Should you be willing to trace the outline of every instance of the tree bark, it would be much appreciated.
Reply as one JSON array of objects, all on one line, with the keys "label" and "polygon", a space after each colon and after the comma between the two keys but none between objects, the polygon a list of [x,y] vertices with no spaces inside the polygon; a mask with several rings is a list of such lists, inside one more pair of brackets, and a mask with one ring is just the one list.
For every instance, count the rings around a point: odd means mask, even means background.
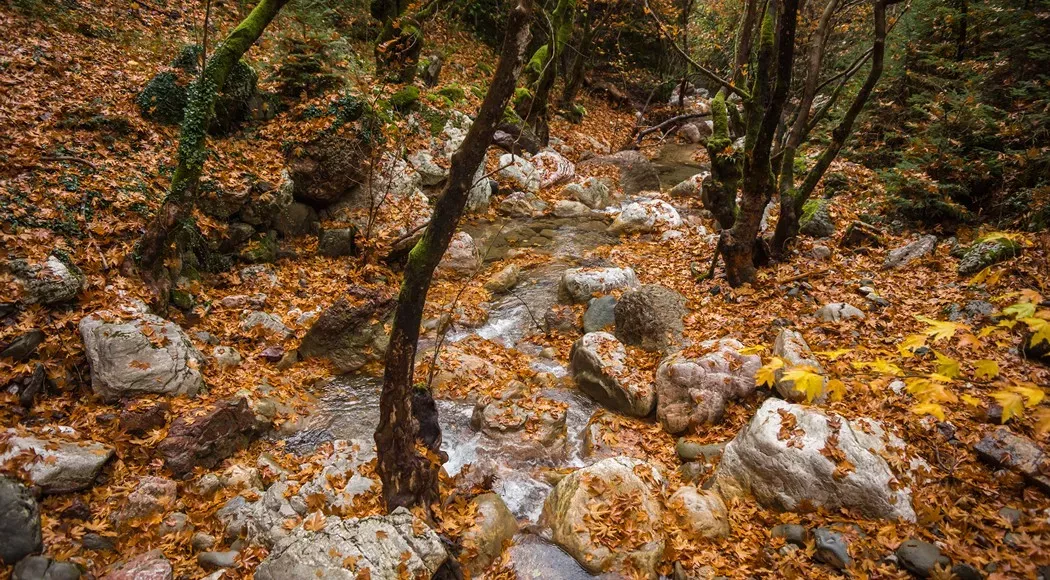
[{"label": "tree bark", "polygon": [[382,481],[384,500],[389,511],[401,506],[429,508],[438,498],[438,475],[440,468],[440,434],[421,437],[420,419],[428,421],[430,430],[437,426],[430,391],[417,391],[413,381],[414,363],[423,309],[434,271],[448,247],[463,212],[476,169],[482,162],[509,99],[514,91],[530,35],[531,0],[520,0],[510,13],[499,62],[491,84],[482,106],[463,143],[453,156],[448,183],[435,205],[430,224],[408,257],[386,356],[384,380],[380,403],[380,423],[375,434],[378,453],[378,473]]},{"label": "tree bark", "polygon": [[226,38],[215,50],[198,78],[190,85],[184,119],[181,127],[177,158],[178,162],[167,194],[160,210],[153,218],[136,247],[132,262],[153,294],[155,307],[162,312],[167,308],[172,282],[179,270],[177,256],[172,264],[170,250],[178,235],[187,226],[197,199],[199,182],[207,155],[207,129],[213,118],[218,94],[232,68],[255,42],[288,0],[260,0],[253,10]]},{"label": "tree bark", "polygon": [[549,106],[550,96],[557,74],[557,64],[566,44],[571,36],[575,17],[575,0],[559,0],[551,16],[551,38],[545,46],[545,55],[542,48],[533,56],[531,60],[542,60],[538,63],[530,62],[530,68],[539,67],[538,76],[532,89],[532,96],[521,104],[519,114],[545,147],[549,141]]}]

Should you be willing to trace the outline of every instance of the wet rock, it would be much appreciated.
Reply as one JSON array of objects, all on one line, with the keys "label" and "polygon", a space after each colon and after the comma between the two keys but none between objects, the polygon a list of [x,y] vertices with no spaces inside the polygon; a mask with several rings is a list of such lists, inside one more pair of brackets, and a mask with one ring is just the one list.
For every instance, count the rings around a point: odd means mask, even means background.
[{"label": "wet rock", "polygon": [[557,217],[561,218],[582,217],[590,216],[592,212],[588,206],[578,201],[566,200],[562,199],[555,202],[553,209],[553,214]]},{"label": "wet rock", "polygon": [[233,568],[237,566],[237,560],[240,556],[240,552],[231,550],[232,551],[215,551],[203,552],[197,556],[197,562],[204,570],[213,570],[218,569]]},{"label": "wet rock", "polygon": [[502,200],[499,206],[499,212],[505,215],[519,218],[536,217],[541,215],[547,211],[548,204],[533,193],[529,192],[514,192]]},{"label": "wet rock", "polygon": [[[655,569],[661,559],[664,548],[664,540],[660,525],[663,515],[656,489],[650,486],[663,486],[663,478],[657,469],[642,461],[625,457],[617,457],[604,460],[576,471],[562,479],[551,492],[544,505],[540,524],[550,527],[552,540],[564,549],[592,573],[613,572],[622,574],[630,568],[654,579],[658,576]],[[610,510],[619,513],[624,519],[633,523],[635,536],[645,542],[613,550],[599,542],[588,530],[596,518],[602,521]]]},{"label": "wet rock", "polygon": [[825,199],[811,199],[804,204],[802,210],[802,214],[799,218],[799,231],[804,234],[816,238],[823,238],[832,236],[835,232],[835,225],[832,219],[829,211],[830,201]]},{"label": "wet rock", "polygon": [[547,331],[557,331],[567,333],[574,333],[578,331],[577,318],[575,311],[570,306],[554,304],[544,314],[544,323]]},{"label": "wet rock", "polygon": [[683,486],[669,499],[669,508],[676,518],[682,528],[690,532],[696,537],[701,537],[710,539],[727,537],[730,532],[727,507],[721,497],[713,491],[699,490],[693,486]]},{"label": "wet rock", "polygon": [[615,308],[617,301],[615,296],[606,295],[601,297],[593,298],[588,302],[588,307],[583,316],[583,329],[585,333],[595,332],[605,330],[615,325]]},{"label": "wet rock", "polygon": [[[767,399],[748,424],[727,446],[715,475],[715,484],[726,498],[751,494],[764,505],[788,511],[814,507],[855,509],[869,517],[915,521],[910,488],[902,484],[881,454],[888,451],[901,452],[903,444],[885,433],[877,422],[866,419],[850,421],[836,415],[823,413],[777,399]],[[833,461],[824,455],[830,451],[840,461]]]},{"label": "wet rock", "polygon": [[480,266],[482,262],[482,257],[479,250],[470,234],[461,231],[454,235],[437,269],[453,276],[462,277],[472,275]]},{"label": "wet rock", "polygon": [[620,213],[609,227],[609,232],[618,235],[625,235],[637,233],[646,233],[680,227],[683,223],[677,211],[670,204],[658,199],[629,203]]},{"label": "wet rock", "polygon": [[11,580],[78,580],[81,576],[81,570],[76,564],[69,562],[60,562],[44,556],[32,556],[24,559],[16,565],[11,576]]},{"label": "wet rock", "polygon": [[937,567],[942,567],[946,568],[951,565],[950,559],[942,555],[940,549],[935,545],[920,539],[913,538],[905,541],[897,549],[895,554],[901,567],[922,578],[929,578]]},{"label": "wet rock", "polygon": [[614,309],[616,337],[625,344],[639,346],[645,350],[665,352],[681,342],[684,325],[683,319],[687,313],[684,297],[675,291],[660,285],[644,285],[637,289],[625,292],[619,299]]},{"label": "wet rock", "polygon": [[436,186],[443,182],[448,176],[448,169],[438,164],[428,150],[420,150],[408,156],[408,161],[419,175],[422,186]]},{"label": "wet rock", "polygon": [[102,580],[173,580],[173,570],[171,564],[163,555],[160,550],[154,550],[134,557],[126,561],[116,564],[108,569]]},{"label": "wet rock", "polygon": [[772,538],[784,538],[786,543],[802,548],[806,548],[806,541],[808,533],[804,526],[797,524],[779,524],[771,529],[770,534]]},{"label": "wet rock", "polygon": [[227,370],[239,366],[241,362],[241,355],[235,348],[227,346],[217,346],[213,348],[213,357],[217,366],[222,370]]},{"label": "wet rock", "polygon": [[115,454],[112,447],[95,442],[72,442],[60,440],[47,440],[29,436],[16,436],[9,429],[4,451],[0,453],[0,464],[15,459],[14,463],[27,474],[33,485],[39,487],[43,493],[52,494],[66,493],[84,490],[91,487],[103,466]]},{"label": "wet rock", "polygon": [[501,294],[510,290],[517,285],[521,273],[520,269],[517,265],[513,264],[502,269],[487,280],[484,285],[484,288],[495,294]]},{"label": "wet rock", "polygon": [[141,314],[133,320],[121,320],[108,311],[100,311],[83,318],[79,326],[91,372],[92,390],[108,402],[149,393],[194,396],[205,385],[200,370],[206,359],[192,344],[189,338],[177,324],[150,314]]},{"label": "wet rock", "polygon": [[381,359],[385,354],[389,339],[385,325],[390,318],[396,305],[396,299],[390,292],[369,290],[362,287],[354,287],[350,292],[358,306],[345,299],[341,299],[323,311],[304,336],[298,350],[303,358],[320,357],[329,359],[340,374],[356,371],[370,362]]},{"label": "wet rock", "polygon": [[591,177],[585,180],[581,183],[571,183],[564,187],[563,193],[592,209],[602,209],[609,205],[610,199],[610,191],[608,186],[601,180],[597,178]]},{"label": "wet rock", "polygon": [[83,273],[64,252],[53,252],[44,263],[31,264],[23,260],[11,260],[8,265],[12,273],[21,285],[22,295],[21,301],[25,304],[37,304],[50,305],[63,303],[74,299],[84,284],[85,278]]},{"label": "wet rock", "polygon": [[540,180],[540,187],[545,189],[572,179],[575,175],[575,168],[574,164],[566,159],[556,151],[547,149],[539,152],[532,157],[532,163],[535,168]]},{"label": "wet rock", "polygon": [[815,558],[839,570],[843,570],[849,567],[853,561],[850,555],[848,540],[840,533],[824,528],[817,528],[814,532]]},{"label": "wet rock", "polygon": [[239,450],[245,448],[264,431],[244,398],[221,400],[213,410],[200,417],[182,416],[173,422],[166,437],[157,445],[157,450],[175,477],[183,479],[191,475],[194,468],[198,465],[210,470]]},{"label": "wet rock", "polygon": [[295,335],[283,322],[278,316],[267,312],[259,311],[252,311],[243,318],[240,324],[240,328],[243,332],[255,335],[272,336],[288,338]]},{"label": "wet rock", "polygon": [[517,188],[530,193],[536,193],[540,188],[541,181],[540,176],[535,167],[530,161],[520,156],[508,153],[501,156],[499,160],[499,175],[504,178],[514,183]]},{"label": "wet rock", "polygon": [[399,508],[389,515],[347,519],[328,517],[319,531],[309,531],[301,527],[297,528],[285,539],[279,542],[259,565],[255,572],[256,580],[284,580],[292,578],[334,577],[351,577],[344,564],[350,557],[354,559],[359,574],[366,568],[372,578],[393,579],[401,576],[430,578],[444,564],[448,557],[440,539],[428,526],[404,508]]},{"label": "wet rock", "polygon": [[605,332],[593,332],[585,335],[574,343],[570,353],[570,372],[580,390],[605,407],[631,416],[646,417],[652,412],[656,404],[656,394],[654,389],[648,382],[632,376],[630,370],[625,364],[627,357],[625,348],[614,336]]},{"label": "wet rock", "polygon": [[588,572],[574,559],[557,546],[548,542],[533,534],[520,534],[514,538],[514,544],[507,550],[506,567],[514,573],[516,578],[535,580],[594,580],[594,576]]},{"label": "wet rock", "polygon": [[889,252],[883,264],[883,269],[899,269],[904,267],[914,261],[922,258],[932,253],[936,246],[937,242],[937,237],[933,235],[927,235]]},{"label": "wet rock", "polygon": [[177,495],[177,485],[174,481],[162,477],[149,476],[141,478],[134,490],[130,493],[120,509],[112,514],[113,523],[123,526],[131,526],[139,523],[155,515],[164,513],[174,508]]},{"label": "wet rock", "polygon": [[635,150],[624,150],[611,155],[597,156],[580,163],[580,167],[596,165],[615,165],[620,171],[620,186],[625,196],[633,196],[643,191],[657,191],[661,190],[659,176],[654,165],[641,153]]},{"label": "wet rock", "polygon": [[839,245],[844,248],[879,247],[883,246],[882,236],[882,232],[873,225],[858,221],[853,221],[847,228],[840,240]]},{"label": "wet rock", "polygon": [[356,228],[332,228],[322,230],[318,239],[318,253],[323,256],[336,257],[355,255],[356,251],[355,238],[356,232]]},{"label": "wet rock", "polygon": [[10,565],[19,561],[29,554],[40,552],[43,548],[39,506],[28,489],[16,480],[0,476],[0,520],[3,524],[0,528],[0,563]]},{"label": "wet rock", "polygon": [[983,437],[973,448],[981,459],[994,465],[1000,465],[1022,475],[1028,482],[1037,486],[1045,492],[1050,492],[1050,456],[1034,441],[1026,437],[1013,434],[1008,427],[999,427]]},{"label": "wet rock", "polygon": [[755,375],[761,366],[761,359],[756,355],[742,355],[739,351],[744,348],[742,344],[732,339],[722,339],[717,341],[706,341],[700,345],[707,353],[700,357],[691,359],[676,353],[662,360],[656,372],[657,415],[664,429],[671,434],[680,433],[697,426],[721,422],[728,401],[744,398],[756,389]]},{"label": "wet rock", "polygon": [[518,522],[500,497],[494,493],[487,493],[475,497],[470,502],[475,505],[479,516],[475,523],[462,534],[461,543],[468,550],[467,565],[472,577],[478,577],[502,554],[504,543],[510,540],[518,530]]},{"label": "wet rock", "polygon": [[561,288],[571,301],[577,303],[588,302],[595,294],[606,294],[616,290],[624,290],[638,287],[638,280],[632,268],[595,267],[597,268],[576,268],[566,270],[563,274],[561,282]]},{"label": "wet rock", "polygon": [[[786,400],[796,402],[804,400],[807,396],[801,391],[796,389],[793,381],[782,378],[788,370],[807,368],[813,372],[820,374],[824,373],[822,366],[815,358],[808,344],[800,333],[789,329],[782,329],[775,340],[773,354],[785,361],[785,366],[777,371],[775,387],[777,392]],[[822,386],[821,394],[814,399],[815,402],[823,402],[825,394]],[[824,377],[824,387],[828,380]]]},{"label": "wet rock", "polygon": [[37,348],[45,339],[45,334],[39,329],[33,329],[21,334],[5,346],[0,354],[0,358],[10,359],[16,361],[22,361],[28,359],[35,352]]},{"label": "wet rock", "polygon": [[838,322],[842,320],[857,319],[863,319],[865,316],[861,310],[847,303],[838,303],[830,303],[822,307],[815,312],[815,317],[819,320],[825,322]]},{"label": "wet rock", "polygon": [[501,450],[507,450],[511,456],[521,460],[554,459],[564,457],[567,452],[567,441],[566,406],[542,397],[534,397],[529,399],[509,398],[494,401],[482,400],[476,405],[472,418],[472,426],[490,439],[497,441]]},{"label": "wet rock", "polygon": [[1022,246],[1017,242],[1000,234],[991,234],[976,241],[966,249],[959,262],[958,271],[959,275],[966,276],[975,274],[987,267],[1015,257],[1021,254]]}]

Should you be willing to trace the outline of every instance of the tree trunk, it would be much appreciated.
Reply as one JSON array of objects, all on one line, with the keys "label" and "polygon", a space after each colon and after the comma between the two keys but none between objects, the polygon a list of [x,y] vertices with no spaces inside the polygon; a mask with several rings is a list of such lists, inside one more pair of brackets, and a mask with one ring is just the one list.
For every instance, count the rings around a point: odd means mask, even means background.
[{"label": "tree trunk", "polygon": [[530,62],[530,69],[539,65],[538,77],[532,91],[532,97],[523,103],[519,112],[526,124],[530,126],[544,147],[549,143],[549,106],[550,96],[557,74],[557,63],[560,55],[572,34],[575,14],[575,0],[559,0],[551,16],[552,29],[550,41],[546,45],[546,54],[542,54],[542,48],[533,56],[533,60],[540,58],[543,64]]},{"label": "tree trunk", "polygon": [[431,433],[422,442],[419,417],[427,415],[431,430],[436,427],[436,412],[431,408],[432,398],[427,390],[416,391],[413,380],[414,364],[420,325],[426,298],[435,269],[447,249],[464,209],[476,169],[484,160],[484,156],[515,87],[530,34],[531,0],[521,0],[510,12],[499,62],[490,87],[479,112],[463,143],[453,156],[448,182],[437,202],[429,225],[420,240],[409,254],[385,360],[385,371],[380,403],[381,418],[375,436],[378,452],[378,472],[383,484],[383,493],[387,508],[391,510],[400,506],[429,508],[438,498],[438,475],[440,468],[440,437]]},{"label": "tree trunk", "polygon": [[736,197],[741,175],[739,156],[732,146],[732,139],[729,132],[729,120],[724,90],[720,90],[711,102],[713,132],[705,145],[711,160],[711,173],[709,182],[703,187],[702,200],[705,208],[713,214],[723,230],[731,229],[736,218]]},{"label": "tree trunk", "polygon": [[214,111],[219,91],[223,86],[231,69],[254,43],[288,0],[260,0],[253,10],[226,38],[215,50],[198,78],[190,85],[184,119],[181,128],[176,167],[170,187],[160,210],[154,217],[136,246],[133,263],[154,295],[154,305],[161,313],[167,308],[172,282],[179,273],[178,256],[170,256],[170,250],[180,231],[187,226],[197,199],[199,182],[207,155],[206,140],[208,127],[214,117]]},{"label": "tree trunk", "polygon": [[594,23],[595,13],[597,9],[598,3],[592,1],[588,7],[585,20],[582,26],[582,32],[580,41],[576,49],[576,54],[569,67],[558,108],[569,113],[570,117],[577,121],[577,116],[574,110],[574,101],[583,84],[586,65],[597,27]]}]

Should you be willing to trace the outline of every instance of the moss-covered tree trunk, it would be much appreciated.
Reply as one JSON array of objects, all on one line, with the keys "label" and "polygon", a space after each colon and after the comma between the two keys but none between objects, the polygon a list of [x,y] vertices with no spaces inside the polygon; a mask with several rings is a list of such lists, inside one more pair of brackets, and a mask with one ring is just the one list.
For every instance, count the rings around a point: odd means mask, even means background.
[{"label": "moss-covered tree trunk", "polygon": [[166,309],[173,279],[179,274],[178,254],[172,254],[171,247],[178,244],[179,234],[190,226],[191,214],[197,200],[199,183],[207,155],[207,129],[215,115],[215,108],[219,93],[233,67],[261,35],[288,0],[260,0],[253,10],[223,41],[209,58],[201,74],[191,85],[188,92],[188,100],[180,133],[176,168],[167,194],[160,210],[153,218],[136,247],[132,262],[153,293],[155,305],[162,311]]},{"label": "moss-covered tree trunk", "polygon": [[436,427],[436,414],[429,391],[416,391],[413,377],[415,356],[424,306],[434,271],[446,251],[463,213],[476,170],[481,163],[517,82],[530,34],[531,0],[519,0],[517,6],[511,9],[498,65],[482,106],[463,143],[453,156],[447,185],[437,201],[429,224],[422,237],[410,253],[406,265],[385,361],[385,372],[380,404],[380,423],[375,434],[378,453],[378,472],[383,484],[383,493],[387,508],[391,510],[400,506],[429,508],[438,498],[438,475],[440,468],[440,436],[429,435],[421,441],[420,419],[423,415],[431,428]]},{"label": "moss-covered tree trunk", "polygon": [[374,0],[371,4],[371,15],[383,24],[382,32],[376,42],[374,52],[377,73],[390,81],[405,84],[410,83],[414,80],[417,73],[420,56],[424,45],[423,23],[435,14],[440,0],[426,0],[416,13],[406,14],[409,4],[408,0]]},{"label": "moss-covered tree trunk", "polygon": [[595,18],[598,8],[598,2],[593,0],[588,5],[584,20],[580,27],[580,40],[575,49],[575,54],[568,66],[563,89],[557,107],[575,122],[579,122],[582,116],[575,106],[574,102],[579,91],[583,84],[586,67],[598,26],[595,22]]},{"label": "moss-covered tree trunk", "polygon": [[724,90],[720,90],[711,102],[713,132],[707,141],[706,146],[711,163],[711,176],[704,186],[702,196],[704,205],[714,216],[723,230],[731,228],[736,220],[736,197],[741,175],[740,157],[733,144],[729,129],[729,119]]},{"label": "moss-covered tree trunk", "polygon": [[559,0],[550,18],[552,28],[550,41],[541,47],[530,59],[529,68],[535,79],[529,91],[531,94],[520,102],[517,107],[518,113],[545,147],[549,141],[549,105],[550,97],[557,75],[560,56],[572,34],[575,16],[575,0]]}]

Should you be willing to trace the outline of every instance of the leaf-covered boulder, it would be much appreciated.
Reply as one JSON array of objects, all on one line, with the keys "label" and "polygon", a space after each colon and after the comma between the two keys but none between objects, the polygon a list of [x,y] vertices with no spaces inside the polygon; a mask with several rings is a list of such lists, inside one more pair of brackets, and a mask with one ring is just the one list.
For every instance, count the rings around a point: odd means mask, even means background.
[{"label": "leaf-covered boulder", "polygon": [[476,509],[479,516],[475,521],[462,535],[461,542],[466,552],[467,567],[471,572],[471,577],[478,577],[495,561],[499,558],[503,551],[504,544],[510,541],[518,530],[518,522],[499,495],[490,492],[475,497],[470,502]]},{"label": "leaf-covered boulder", "polygon": [[350,292],[352,300],[342,299],[325,309],[304,336],[298,350],[300,355],[307,357],[321,357],[329,359],[340,373],[354,372],[370,362],[381,359],[385,354],[389,338],[385,325],[392,314],[397,301],[390,293],[370,291],[362,287],[353,287]]},{"label": "leaf-covered boulder", "polygon": [[802,214],[799,219],[800,232],[806,235],[816,238],[823,238],[832,236],[835,232],[835,225],[829,210],[830,205],[830,201],[825,199],[811,199],[804,204],[802,210]]},{"label": "leaf-covered boulder", "polygon": [[104,465],[114,455],[114,449],[107,445],[92,441],[67,441],[59,439],[45,439],[29,436],[17,436],[12,430],[0,436],[0,450],[0,465],[10,462],[28,475],[29,480],[44,493],[52,493],[56,494],[80,491],[91,487]]},{"label": "leaf-covered boulder", "polygon": [[175,323],[151,314],[142,313],[132,320],[123,320],[106,311],[99,311],[82,319],[79,326],[90,368],[92,390],[107,402],[147,394],[158,394],[194,396],[205,385],[200,369],[206,362],[205,357],[193,346],[185,332]]},{"label": "leaf-covered boulder", "polygon": [[630,289],[638,287],[638,280],[633,269],[629,268],[601,267],[570,268],[564,272],[561,281],[561,292],[573,302],[580,303],[587,302],[596,294],[606,294],[612,291]]},{"label": "leaf-covered boulder", "polygon": [[803,511],[820,507],[832,511],[844,508],[858,511],[868,517],[915,522],[916,516],[911,501],[911,491],[904,473],[895,473],[883,455],[896,454],[900,459],[895,465],[906,464],[902,442],[885,432],[878,422],[863,418],[852,421],[834,414],[825,414],[813,409],[772,398],[765,401],[751,420],[726,447],[714,477],[716,487],[726,498],[753,495],[762,505],[787,511]]},{"label": "leaf-covered boulder", "polygon": [[681,342],[684,326],[683,319],[687,313],[684,297],[674,290],[660,285],[650,284],[624,293],[619,299],[614,309],[616,337],[625,344],[640,347],[646,350],[665,352]]},{"label": "leaf-covered boulder", "polygon": [[611,334],[604,332],[593,332],[585,335],[574,343],[570,352],[570,372],[580,390],[605,407],[631,416],[646,417],[652,412],[656,404],[656,393],[648,378],[636,377],[627,365],[627,353],[623,345]]},{"label": "leaf-covered boulder", "polygon": [[157,445],[157,451],[164,460],[166,466],[176,478],[187,478],[198,465],[210,470],[238,451],[245,448],[263,433],[266,425],[258,419],[245,398],[222,400],[207,413],[201,416],[187,415],[181,416],[172,423],[165,438]]},{"label": "leaf-covered boulder", "polygon": [[56,251],[51,253],[43,263],[31,263],[20,259],[12,260],[7,264],[21,286],[22,294],[21,301],[26,304],[55,305],[73,300],[82,288],[86,277],[65,252]]},{"label": "leaf-covered boulder", "polygon": [[987,267],[1020,255],[1023,247],[1015,240],[1002,234],[991,234],[977,240],[966,249],[959,262],[958,271],[959,275],[968,276],[976,273]]},{"label": "leaf-covered boulder", "polygon": [[701,342],[700,348],[707,352],[698,358],[688,358],[678,352],[662,360],[656,372],[657,414],[661,424],[667,432],[675,434],[700,425],[717,423],[721,421],[728,402],[745,397],[756,389],[755,377],[762,360],[756,355],[741,354],[742,344],[732,338]]},{"label": "leaf-covered boulder", "polygon": [[501,156],[499,160],[499,175],[503,178],[512,182],[516,188],[529,193],[536,193],[540,188],[540,176],[532,162],[520,156],[508,153]]},{"label": "leaf-covered boulder", "polygon": [[[665,541],[662,529],[663,510],[659,498],[665,480],[656,468],[643,461],[626,457],[616,457],[603,460],[574,472],[562,479],[551,492],[544,504],[540,523],[551,529],[551,539],[593,574],[608,573],[624,575],[630,571],[655,579],[657,575],[656,566],[662,559]],[[631,525],[631,533],[609,534],[607,529]]]},{"label": "leaf-covered boulder", "polygon": [[609,227],[610,232],[619,235],[627,235],[637,233],[648,233],[676,228],[682,225],[683,221],[675,208],[664,201],[657,199],[629,203],[620,213]]}]

